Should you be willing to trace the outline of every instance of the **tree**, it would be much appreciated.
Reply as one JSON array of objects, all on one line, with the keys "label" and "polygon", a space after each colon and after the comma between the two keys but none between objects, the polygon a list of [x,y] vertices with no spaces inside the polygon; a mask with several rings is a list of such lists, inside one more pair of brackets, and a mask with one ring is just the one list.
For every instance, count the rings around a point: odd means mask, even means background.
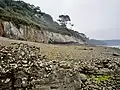
[{"label": "tree", "polygon": [[59,17],[58,21],[60,22],[61,26],[66,27],[66,25],[67,25],[69,21],[71,21],[70,17],[67,15],[59,15]]},{"label": "tree", "polygon": [[2,0],[0,0],[0,7],[4,8],[6,5],[4,1]]},{"label": "tree", "polygon": [[4,1],[7,6],[11,6],[11,3],[14,1],[12,0],[4,0]]},{"label": "tree", "polygon": [[70,29],[72,29],[74,25],[75,24],[69,23],[71,27]]}]

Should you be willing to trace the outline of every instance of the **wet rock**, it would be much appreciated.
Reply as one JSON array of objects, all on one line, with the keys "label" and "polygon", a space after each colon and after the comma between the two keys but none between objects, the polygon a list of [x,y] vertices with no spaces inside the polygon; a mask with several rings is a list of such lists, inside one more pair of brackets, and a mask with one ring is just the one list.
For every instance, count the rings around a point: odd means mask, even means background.
[{"label": "wet rock", "polygon": [[95,89],[100,90],[98,86],[93,85],[89,85],[89,90],[91,88],[93,90],[97,90]]},{"label": "wet rock", "polygon": [[85,74],[80,73],[79,76],[82,82],[86,82],[87,80],[87,78]]},{"label": "wet rock", "polygon": [[111,54],[114,56],[120,56],[120,54],[116,53]]},{"label": "wet rock", "polygon": [[51,85],[50,88],[53,89],[58,89],[59,87],[59,85]]},{"label": "wet rock", "polygon": [[99,73],[104,74],[105,73],[109,73],[111,71],[107,68],[103,68],[99,70]]},{"label": "wet rock", "polygon": [[[28,44],[18,43],[20,44],[14,43],[10,46],[0,46],[0,89],[2,90],[1,87],[2,84],[4,88],[8,82],[9,83],[9,87],[13,87],[11,85],[11,79],[14,78],[20,78],[14,82],[19,83],[18,86],[20,87],[31,88],[41,90],[43,89],[48,90],[102,90],[102,88],[105,88],[107,90],[112,90],[110,86],[114,85],[113,84],[113,80],[115,83],[117,79],[113,79],[105,81],[101,80],[102,79],[106,79],[103,77],[98,79],[98,81],[96,81],[96,77],[100,75],[104,75],[103,76],[110,73],[110,76],[114,77],[114,74],[116,75],[115,71],[117,70],[119,73],[120,68],[119,61],[120,60],[119,57],[111,57],[113,58],[106,57],[106,59],[101,57],[98,59],[99,58],[95,58],[89,59],[90,58],[84,59],[80,59],[79,61],[75,60],[66,61],[62,60],[48,60],[45,55],[41,55],[40,48],[33,46],[29,46]],[[111,75],[112,74],[113,72],[113,75]],[[5,81],[8,80],[10,81]],[[17,88],[17,85],[15,85],[16,86]]]}]

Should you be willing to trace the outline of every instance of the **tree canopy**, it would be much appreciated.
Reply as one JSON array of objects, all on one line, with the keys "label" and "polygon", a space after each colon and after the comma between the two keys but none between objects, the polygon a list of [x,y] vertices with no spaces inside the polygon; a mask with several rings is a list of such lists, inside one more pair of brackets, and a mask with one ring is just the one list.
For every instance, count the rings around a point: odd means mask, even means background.
[{"label": "tree canopy", "polygon": [[60,22],[61,26],[66,27],[66,25],[67,25],[69,21],[71,21],[70,17],[67,15],[59,15],[59,17],[58,21]]}]

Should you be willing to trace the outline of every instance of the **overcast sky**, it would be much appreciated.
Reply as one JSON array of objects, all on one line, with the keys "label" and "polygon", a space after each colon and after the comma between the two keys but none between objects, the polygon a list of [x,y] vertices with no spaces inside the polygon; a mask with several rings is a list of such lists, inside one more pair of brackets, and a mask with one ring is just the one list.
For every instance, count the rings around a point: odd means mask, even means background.
[{"label": "overcast sky", "polygon": [[35,5],[36,6],[40,6],[41,10],[41,11],[45,12],[49,14],[53,17],[54,20],[58,19],[58,16],[62,14],[66,14],[69,15],[72,21],[72,22],[75,26],[74,25],[75,30],[86,34],[89,38],[98,39],[120,39],[120,0],[22,0]]}]

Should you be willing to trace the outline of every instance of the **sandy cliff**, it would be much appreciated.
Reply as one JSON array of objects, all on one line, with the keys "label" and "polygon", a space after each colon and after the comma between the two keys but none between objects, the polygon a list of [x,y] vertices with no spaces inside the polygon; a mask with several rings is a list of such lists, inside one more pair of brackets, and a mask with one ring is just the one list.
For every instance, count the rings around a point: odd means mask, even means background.
[{"label": "sandy cliff", "polygon": [[82,40],[82,37],[81,39],[76,37],[67,35],[63,35],[59,33],[49,32],[51,31],[44,29],[46,28],[39,28],[41,29],[35,28],[31,26],[20,25],[18,26],[10,22],[1,22],[0,25],[0,36],[2,36],[14,39],[20,39],[30,41],[42,42],[47,43],[51,40],[53,41],[60,42],[73,42],[81,44],[82,44],[86,43]]}]

